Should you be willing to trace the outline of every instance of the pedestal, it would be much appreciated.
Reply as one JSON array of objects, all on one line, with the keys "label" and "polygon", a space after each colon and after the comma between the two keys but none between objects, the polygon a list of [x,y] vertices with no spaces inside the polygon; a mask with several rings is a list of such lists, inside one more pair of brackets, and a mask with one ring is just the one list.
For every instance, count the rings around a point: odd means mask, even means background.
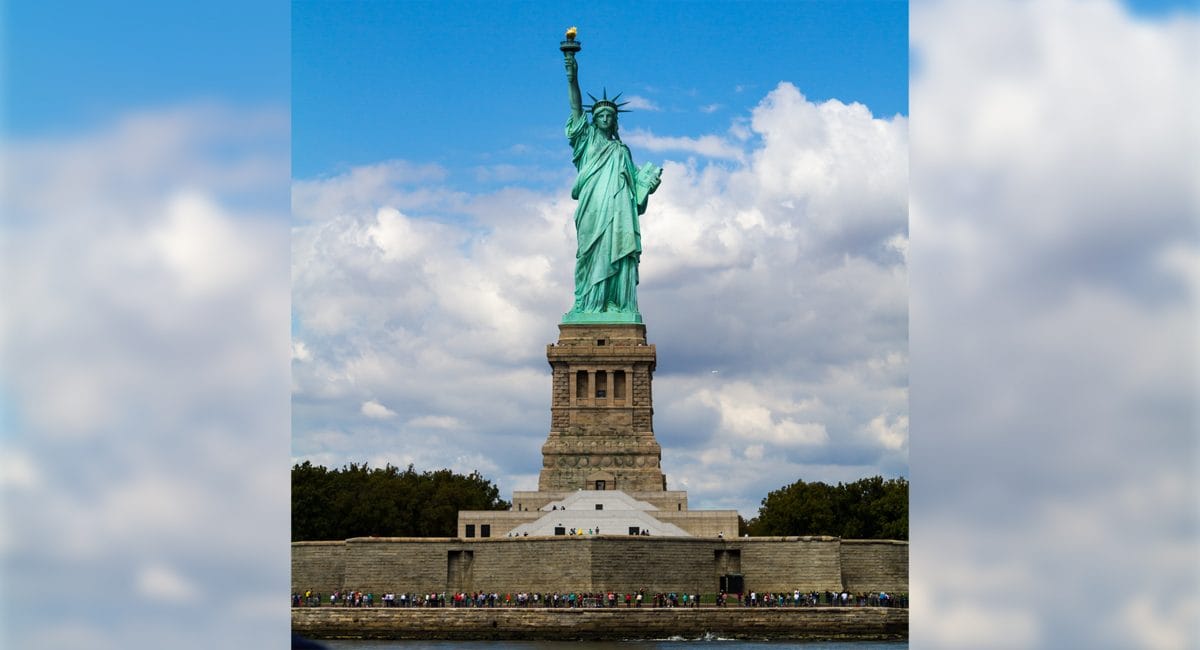
[{"label": "pedestal", "polygon": [[547,358],[553,370],[550,434],[542,448],[543,464],[539,478],[539,491],[564,492],[582,489],[619,490],[630,492],[656,492],[666,490],[666,480],[661,470],[661,448],[654,437],[651,382],[656,363],[655,347],[646,343],[645,325],[639,324],[574,324],[562,323],[558,343],[547,346]]}]

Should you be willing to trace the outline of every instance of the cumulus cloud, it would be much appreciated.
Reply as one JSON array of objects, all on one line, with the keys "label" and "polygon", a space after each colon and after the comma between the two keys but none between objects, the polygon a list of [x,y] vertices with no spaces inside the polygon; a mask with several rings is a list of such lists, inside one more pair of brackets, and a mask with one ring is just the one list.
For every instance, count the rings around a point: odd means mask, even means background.
[{"label": "cumulus cloud", "polygon": [[[5,598],[2,646],[11,647],[66,647],[87,646],[126,647],[154,638],[157,644],[180,648],[268,644],[286,631],[286,603],[234,621],[218,601],[233,591],[263,595],[262,584],[286,583],[287,472],[264,460],[283,455],[288,447],[287,111],[202,104],[126,114],[112,123],[68,137],[11,138],[2,154],[5,173],[2,273],[5,308],[0,334],[0,355],[5,361],[0,396],[5,412],[3,560],[6,586],[21,598]],[[152,606],[203,602],[205,607],[171,610]],[[192,624],[208,630],[207,638],[184,632]],[[156,622],[141,621],[149,607]]]},{"label": "cumulus cloud", "polygon": [[741,160],[744,154],[739,147],[718,136],[710,135],[695,137],[681,137],[657,136],[647,131],[635,129],[622,136],[623,140],[630,144],[650,151],[659,152],[665,151],[690,153],[716,159]]},{"label": "cumulus cloud", "polygon": [[[1016,645],[1048,647],[1188,647],[1196,644],[1198,501],[1195,493],[1177,487],[1196,484],[1197,302],[1193,261],[1200,246],[1197,236],[1200,133],[1196,119],[1199,24],[1194,12],[1156,19],[1136,18],[1114,1],[1035,4],[929,2],[914,6],[912,25],[916,71],[912,79],[912,450],[914,475],[911,571],[934,595],[913,606],[913,641],[927,647],[987,647],[999,637]],[[1075,592],[1104,596],[1080,602],[1059,597],[1064,584]],[[1153,616],[1143,606],[1151,594],[1165,595]],[[993,580],[998,569],[1014,578]]]},{"label": "cumulus cloud", "polygon": [[454,198],[441,193],[428,190],[446,177],[445,169],[435,164],[414,164],[400,160],[390,160],[371,165],[355,167],[345,173],[329,178],[296,181],[292,186],[293,204],[292,213],[295,218],[324,220],[330,216],[359,208],[363,205],[387,206],[402,210],[446,202]]},{"label": "cumulus cloud", "polygon": [[361,413],[368,418],[377,419],[388,419],[396,417],[396,412],[373,400],[362,403],[361,409]]},{"label": "cumulus cloud", "polygon": [[898,416],[890,419],[887,415],[881,415],[869,421],[867,428],[870,434],[886,448],[893,450],[900,449],[908,442],[908,416]]},{"label": "cumulus cloud", "polygon": [[[737,507],[750,517],[765,492],[798,479],[840,481],[876,474],[907,475],[907,413],[906,120],[875,118],[862,105],[810,101],[792,84],[783,83],[766,95],[752,113],[734,118],[755,136],[734,145],[722,135],[701,135],[675,141],[677,152],[707,146],[719,161],[666,160],[663,183],[642,221],[644,251],[639,302],[659,359],[655,380],[656,428],[670,482],[688,482],[694,507]],[[463,467],[477,461],[507,490],[531,487],[549,425],[550,373],[543,354],[572,298],[575,237],[567,178],[551,192],[512,187],[474,195],[461,192],[450,178],[424,179],[420,190],[430,202],[414,205],[415,183],[402,175],[366,191],[350,180],[363,173],[352,169],[343,177],[301,180],[294,195],[298,215],[293,231],[293,311],[297,337],[312,358],[293,363],[296,457],[351,463],[387,450],[422,467]],[[377,420],[345,417],[371,399],[404,416],[381,429]],[[667,150],[667,140],[644,130],[627,134],[629,144]],[[326,436],[331,422],[350,441],[336,448]],[[754,479],[722,483],[710,477],[740,474]],[[388,163],[406,171],[421,165]]]},{"label": "cumulus cloud", "polygon": [[644,97],[636,95],[630,95],[626,96],[622,96],[620,102],[622,103],[629,102],[623,108],[629,110],[660,111],[662,110],[654,101]]}]

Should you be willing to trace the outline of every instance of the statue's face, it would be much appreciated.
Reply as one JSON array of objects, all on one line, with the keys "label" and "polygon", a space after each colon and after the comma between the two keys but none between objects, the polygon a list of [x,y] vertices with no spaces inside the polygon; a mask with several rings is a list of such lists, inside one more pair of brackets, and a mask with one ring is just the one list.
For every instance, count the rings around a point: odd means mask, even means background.
[{"label": "statue's face", "polygon": [[593,121],[596,126],[606,133],[610,134],[615,130],[616,124],[616,114],[608,109],[594,114]]}]

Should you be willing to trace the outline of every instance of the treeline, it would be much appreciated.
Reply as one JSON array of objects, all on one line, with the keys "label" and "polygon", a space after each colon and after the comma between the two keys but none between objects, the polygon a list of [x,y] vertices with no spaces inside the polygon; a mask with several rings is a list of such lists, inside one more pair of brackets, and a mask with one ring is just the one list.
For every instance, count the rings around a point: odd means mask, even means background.
[{"label": "treeline", "polygon": [[[403,470],[391,465],[372,469],[366,464],[351,464],[332,470],[306,462],[292,467],[292,541],[335,540],[364,536],[452,537],[456,534],[457,514],[459,510],[507,510],[511,505],[500,498],[498,487],[477,472],[462,476],[447,469],[417,473],[411,464]],[[878,476],[832,486],[822,482],[798,481],[767,494],[756,518],[746,521],[739,518],[739,533],[757,536],[828,535],[851,539],[908,539],[908,482],[905,478],[887,479]]]},{"label": "treeline", "polygon": [[306,461],[292,467],[292,541],[335,540],[364,536],[452,537],[456,535],[457,513],[461,510],[507,510],[511,504],[499,498],[499,488],[477,472],[462,476],[447,469],[417,473],[411,464],[404,471],[390,464],[383,468],[369,468],[367,464],[351,464],[332,470]]},{"label": "treeline", "polygon": [[905,478],[887,479],[877,476],[834,486],[819,482],[808,483],[802,480],[769,493],[763,501],[757,517],[746,522],[746,532],[754,536],[828,535],[851,539],[908,539],[908,482]]}]

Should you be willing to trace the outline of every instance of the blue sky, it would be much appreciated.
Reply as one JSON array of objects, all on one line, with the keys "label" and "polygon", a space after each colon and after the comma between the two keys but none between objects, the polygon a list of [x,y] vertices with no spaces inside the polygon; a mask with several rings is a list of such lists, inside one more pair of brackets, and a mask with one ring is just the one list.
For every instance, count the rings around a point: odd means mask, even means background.
[{"label": "blue sky", "polygon": [[204,98],[250,103],[277,101],[289,95],[288,6],[286,2],[238,2],[227,0],[161,3],[147,2],[86,3],[49,0],[34,2],[4,2],[1,8],[7,60],[3,77],[3,94],[18,100],[4,102],[3,135],[14,137],[71,132],[109,122],[133,106],[145,108]]},{"label": "blue sky", "polygon": [[559,42],[566,27],[577,25],[584,48],[579,57],[583,91],[599,95],[603,88],[648,99],[662,110],[629,114],[629,123],[669,136],[724,129],[782,80],[801,81],[806,95],[815,101],[831,98],[864,103],[879,117],[907,113],[907,3],[883,2],[727,3],[564,3],[552,5],[523,2],[365,3],[297,2],[293,7],[293,173],[298,179],[338,173],[350,167],[396,157],[437,163],[454,170],[502,158],[521,163],[545,146],[557,147],[567,102]]}]

